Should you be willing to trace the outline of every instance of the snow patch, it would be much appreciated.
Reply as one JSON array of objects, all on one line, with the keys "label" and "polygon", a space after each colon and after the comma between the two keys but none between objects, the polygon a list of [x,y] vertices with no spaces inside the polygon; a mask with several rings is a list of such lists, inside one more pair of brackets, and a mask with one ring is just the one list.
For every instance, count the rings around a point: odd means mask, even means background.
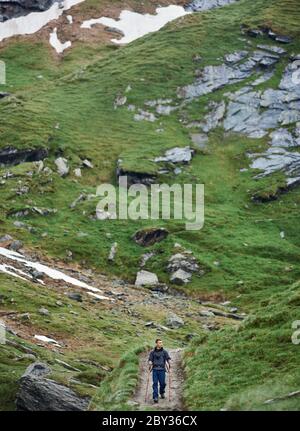
[{"label": "snow patch", "polygon": [[63,43],[58,39],[57,32],[57,28],[54,28],[54,30],[50,35],[49,41],[51,45],[56,51],[56,52],[60,54],[61,53],[66,49],[70,47],[71,47],[71,41],[66,41],[68,42]]},{"label": "snow patch", "polygon": [[153,15],[149,14],[142,14],[126,10],[122,11],[118,20],[106,17],[102,17],[97,19],[93,19],[87,20],[82,23],[81,28],[90,28],[96,24],[101,24],[105,26],[119,30],[124,34],[124,37],[120,39],[112,39],[112,42],[119,44],[124,44],[129,43],[149,33],[157,31],[173,20],[191,13],[185,10],[182,6],[171,5],[166,7],[160,7],[156,9],[156,14]]},{"label": "snow patch", "polygon": [[[64,281],[69,284],[85,289],[98,295],[100,300],[101,299],[111,300],[112,299],[101,295],[102,291],[97,288],[91,286],[81,281],[67,275],[62,272],[55,269],[49,267],[38,262],[33,262],[26,259],[22,254],[0,247],[0,256],[3,256],[13,261],[17,261],[23,264],[25,267],[34,269],[39,272],[42,273],[55,280],[60,280]],[[7,274],[15,276],[19,278],[23,278],[15,273],[15,271],[28,276],[25,272],[11,266],[0,264],[0,271],[7,273]]]}]

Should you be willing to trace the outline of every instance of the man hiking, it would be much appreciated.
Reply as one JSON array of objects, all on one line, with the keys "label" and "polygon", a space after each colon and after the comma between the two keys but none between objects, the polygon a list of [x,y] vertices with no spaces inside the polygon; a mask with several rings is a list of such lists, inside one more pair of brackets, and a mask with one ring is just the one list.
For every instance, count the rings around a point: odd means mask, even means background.
[{"label": "man hiking", "polygon": [[[153,383],[153,397],[154,403],[158,403],[158,391],[162,399],[166,398],[165,397],[166,378],[166,371],[169,372],[170,370],[170,361],[171,359],[168,353],[163,347],[163,343],[161,339],[157,339],[155,343],[155,348],[150,352],[149,359],[149,371],[152,371]],[[159,392],[158,389],[158,382],[159,384]]]}]

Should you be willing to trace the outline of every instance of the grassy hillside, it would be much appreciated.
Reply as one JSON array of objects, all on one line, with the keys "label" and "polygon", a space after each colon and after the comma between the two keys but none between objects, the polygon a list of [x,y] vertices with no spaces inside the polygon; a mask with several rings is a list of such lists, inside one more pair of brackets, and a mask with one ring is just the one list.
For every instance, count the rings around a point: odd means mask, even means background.
[{"label": "grassy hillside", "polygon": [[[94,194],[97,186],[104,182],[114,182],[117,160],[122,158],[125,168],[139,172],[152,173],[156,166],[150,161],[170,147],[191,145],[188,129],[183,127],[180,121],[186,114],[191,118],[201,120],[206,102],[221,100],[228,87],[202,98],[154,123],[134,121],[132,113],[125,106],[114,109],[115,96],[124,94],[129,84],[128,103],[142,108],[145,101],[160,98],[175,98],[177,88],[192,82],[198,66],[193,60],[196,55],[202,56],[201,66],[223,63],[223,55],[246,48],[239,25],[246,24],[251,26],[268,25],[277,31],[293,36],[293,42],[285,47],[289,53],[300,53],[300,12],[297,0],[242,0],[230,7],[187,16],[125,47],[78,43],[60,59],[55,58],[46,43],[24,38],[7,43],[1,50],[1,59],[7,63],[7,86],[2,88],[13,95],[0,101],[0,149],[9,146],[20,148],[47,147],[50,155],[45,162],[55,173],[26,175],[33,167],[29,164],[8,168],[15,176],[0,185],[0,232],[7,233],[23,241],[27,247],[55,258],[64,259],[71,250],[73,262],[130,283],[134,282],[140,259],[145,250],[131,240],[137,228],[154,225],[152,221],[94,221],[89,217],[95,213],[97,199],[84,201],[71,210],[69,206],[81,193]],[[156,273],[162,282],[168,282],[167,264],[176,242],[188,248],[206,269],[205,277],[195,276],[184,291],[197,299],[212,299],[230,300],[235,307],[251,315],[238,331],[229,328],[213,333],[203,334],[202,328],[186,327],[184,335],[192,331],[199,335],[190,346],[183,336],[176,341],[176,333],[166,340],[174,345],[187,345],[186,368],[188,372],[185,394],[188,407],[199,409],[242,408],[251,409],[261,408],[263,400],[297,389],[298,347],[291,343],[291,322],[297,319],[296,291],[300,277],[299,259],[300,241],[298,230],[300,191],[296,188],[275,201],[259,204],[250,200],[253,195],[267,195],[282,184],[282,176],[276,175],[257,182],[251,172],[239,172],[250,164],[245,152],[261,151],[267,147],[268,139],[255,140],[232,134],[225,137],[222,130],[211,131],[208,149],[204,151],[198,149],[191,165],[175,178],[178,183],[205,183],[205,228],[198,232],[186,232],[183,221],[160,221],[154,224],[167,228],[170,232],[168,239],[150,248],[157,253],[146,265],[146,269]],[[104,339],[102,327],[96,327],[98,346],[88,347],[88,356],[93,360],[107,348],[115,366],[126,349],[140,347],[130,328],[122,333],[119,326],[108,339]],[[43,289],[36,295],[29,295],[27,286],[0,275],[2,281],[0,289],[1,294],[11,290],[22,310],[38,308]],[[58,209],[57,213],[47,217],[27,216],[21,220],[34,229],[15,228],[10,212],[28,205]],[[7,367],[13,368],[16,377],[24,370],[26,363],[11,365],[10,347],[3,350],[2,380],[6,380]],[[61,155],[70,161],[71,173],[65,178],[59,177],[55,171],[54,159]],[[11,407],[16,380],[13,376],[9,391],[0,392],[2,408]],[[260,89],[276,86],[287,63],[286,57],[277,68],[271,81],[261,85]],[[76,326],[83,333],[90,328],[91,311],[80,310],[80,321]],[[74,177],[73,171],[85,157],[92,161],[94,169],[83,169],[81,178]],[[299,397],[291,400],[272,404],[267,408],[299,408]],[[119,244],[116,260],[112,265],[106,258],[114,241]],[[20,183],[29,187],[29,193],[22,195],[15,194]],[[143,335],[150,343],[155,333],[143,327]],[[51,333],[60,334],[62,322],[56,320]],[[172,183],[174,178],[159,175],[159,180]],[[93,1],[86,1],[81,7],[93,9]],[[230,91],[241,88],[244,83],[231,86]],[[108,312],[104,320],[110,325],[111,317]],[[252,51],[260,39],[248,45]],[[36,321],[36,328],[43,328],[43,322]],[[129,341],[125,349],[123,343],[128,335]],[[164,133],[157,133],[157,127],[164,129]],[[6,167],[0,170],[2,176],[7,171]],[[44,301],[48,303],[48,290]]]}]

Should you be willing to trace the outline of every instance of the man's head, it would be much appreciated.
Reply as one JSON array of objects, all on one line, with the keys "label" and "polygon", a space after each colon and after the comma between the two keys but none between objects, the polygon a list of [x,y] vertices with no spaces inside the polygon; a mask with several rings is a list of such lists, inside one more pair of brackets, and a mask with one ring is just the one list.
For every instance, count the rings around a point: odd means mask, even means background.
[{"label": "man's head", "polygon": [[161,349],[163,347],[163,343],[161,339],[156,339],[155,344],[156,344],[156,348]]}]

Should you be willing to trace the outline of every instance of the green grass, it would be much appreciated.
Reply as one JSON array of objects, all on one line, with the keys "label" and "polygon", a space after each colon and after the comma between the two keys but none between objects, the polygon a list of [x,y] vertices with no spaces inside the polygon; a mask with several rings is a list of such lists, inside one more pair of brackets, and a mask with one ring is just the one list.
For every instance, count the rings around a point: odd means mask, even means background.
[{"label": "green grass", "polygon": [[[211,100],[221,100],[228,88],[204,97],[178,112],[155,123],[133,121],[133,114],[124,107],[114,110],[115,95],[122,94],[130,83],[128,102],[142,108],[146,100],[164,97],[176,99],[176,88],[193,82],[195,69],[210,64],[220,64],[224,54],[246,48],[239,29],[242,23],[256,27],[265,23],[295,39],[286,49],[290,52],[300,52],[299,11],[296,0],[243,0],[229,7],[189,16],[171,23],[159,32],[147,36],[125,47],[75,45],[60,61],[55,60],[48,46],[24,39],[12,42],[1,50],[1,57],[7,64],[7,86],[2,88],[13,93],[12,97],[0,101],[0,149],[10,145],[18,148],[47,147],[50,152],[45,164],[55,171],[54,160],[59,154],[69,159],[71,174],[62,180],[57,174],[28,176],[26,172],[33,169],[31,164],[8,169],[16,175],[0,187],[0,230],[23,240],[27,247],[64,260],[69,249],[73,252],[73,260],[108,275],[134,282],[141,256],[146,251],[131,240],[136,229],[154,225],[149,221],[94,221],[89,217],[95,213],[97,199],[81,202],[73,211],[68,207],[81,193],[95,194],[97,186],[104,182],[114,182],[117,159],[122,158],[125,168],[140,172],[154,173],[155,165],[150,161],[170,147],[190,145],[189,133],[178,120],[185,114],[192,120],[201,120],[205,112],[203,107]],[[222,129],[211,132],[208,152],[198,150],[192,163],[175,180],[181,183],[205,183],[205,227],[199,232],[186,232],[183,221],[161,221],[154,223],[171,231],[167,240],[150,248],[158,254],[147,263],[146,269],[157,273],[161,282],[168,282],[166,266],[177,242],[191,250],[206,270],[206,276],[195,277],[184,291],[197,298],[222,297],[249,314],[258,315],[265,312],[263,304],[274,298],[274,307],[267,313],[273,313],[290,286],[300,279],[299,259],[300,239],[298,232],[300,192],[296,189],[273,202],[262,204],[252,203],[251,196],[267,196],[276,192],[283,182],[280,175],[255,182],[252,173],[239,171],[249,165],[246,151],[265,151],[268,139],[252,140],[239,135],[223,136]],[[281,393],[293,388],[289,374],[296,376],[295,346],[287,344],[284,359],[285,365],[273,371],[270,365],[282,357],[277,335],[287,336],[291,321],[290,310],[297,317],[295,311],[287,307],[286,322],[275,330],[270,323],[264,333],[245,325],[239,332],[227,329],[211,336],[202,344],[190,346],[191,355],[201,348],[201,359],[193,357],[187,360],[190,376],[186,384],[186,399],[192,408],[222,408],[227,403],[230,408],[256,408],[261,406],[260,394]],[[108,366],[115,366],[129,347],[134,352],[137,342],[134,336],[123,346],[130,330],[129,321],[121,330],[117,324],[109,334],[108,328],[113,317],[106,315],[103,321],[73,305],[79,313],[77,320],[82,335],[93,327],[91,338],[96,337],[97,349],[88,344],[81,353],[104,362],[103,353],[108,345],[113,359]],[[27,309],[33,314],[37,328],[51,330],[57,335],[72,336],[72,318],[62,325],[56,312],[47,324],[35,313],[38,306],[52,301],[48,291],[31,293],[33,288],[5,277],[4,290],[12,289],[20,309]],[[32,227],[31,231],[15,228],[10,211],[30,205],[58,209],[57,213],[46,217],[29,216],[22,220]],[[128,393],[121,388],[126,379],[119,368],[100,387],[98,398],[99,408],[105,406],[105,388],[109,385],[122,392],[120,399],[111,398],[112,406],[124,407]],[[17,379],[9,377],[10,390],[0,392],[1,406],[10,406]],[[84,169],[82,178],[75,178],[72,172],[85,157],[92,160],[94,169]],[[288,59],[283,59],[271,81],[262,85],[261,89],[277,86]],[[88,368],[81,371],[84,380],[98,385],[103,376]],[[249,339],[253,332],[255,336],[252,346],[254,358],[245,372],[243,359],[249,349]],[[106,261],[110,248],[115,241],[119,243],[116,261],[112,264]],[[136,360],[131,352],[128,362],[128,371],[134,383]],[[19,196],[15,193],[20,181],[30,187],[29,194]],[[88,13],[97,7],[94,1],[88,1],[79,6]],[[226,347],[235,344],[239,355],[235,362]],[[6,382],[6,369],[12,362],[5,353],[3,371]],[[13,369],[17,377],[25,367],[13,362]],[[259,42],[270,43],[264,37],[252,40],[252,50]],[[199,66],[193,62],[194,55],[201,55],[202,61]],[[260,356],[269,346],[271,350],[267,358]],[[205,398],[197,388],[207,387]],[[286,365],[289,359],[293,365],[290,372]],[[163,134],[155,132],[158,127],[164,128]],[[144,329],[145,338],[153,336]],[[79,352],[73,352],[68,359],[74,358]],[[281,231],[286,232],[284,241],[280,236]],[[263,374],[266,385],[259,383]],[[84,232],[86,237],[78,237],[78,232]],[[233,91],[245,83],[232,86]],[[161,177],[171,183],[174,179]],[[286,388],[279,383],[286,380]],[[286,402],[277,404],[285,408]]]},{"label": "green grass", "polygon": [[237,410],[299,410],[299,398],[295,397],[288,400],[265,404],[267,400],[286,395],[299,389],[299,346],[293,344],[291,338],[295,331],[292,327],[292,323],[298,319],[299,289],[299,283],[295,283],[292,287],[287,288],[281,293],[257,304],[257,312],[246,320],[236,331],[224,330],[210,337],[203,337],[195,340],[186,352],[185,359],[187,380],[185,393],[188,408],[198,410],[218,410],[222,409]]},{"label": "green grass", "polygon": [[[118,366],[105,380],[97,392],[90,405],[90,410],[111,411],[115,411],[113,410],[122,411],[131,410],[132,408],[127,402],[133,395],[137,385],[138,381],[139,363],[139,359],[138,355],[145,350],[146,346],[139,346],[123,355]],[[151,347],[147,346],[148,349]]]}]

